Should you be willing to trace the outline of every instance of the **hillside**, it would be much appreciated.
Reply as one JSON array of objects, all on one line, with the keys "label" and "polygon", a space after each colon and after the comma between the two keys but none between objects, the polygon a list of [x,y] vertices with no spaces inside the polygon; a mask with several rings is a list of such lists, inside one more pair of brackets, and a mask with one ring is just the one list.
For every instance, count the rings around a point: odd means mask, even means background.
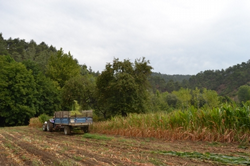
[{"label": "hillside", "polygon": [[189,78],[193,75],[188,75],[174,74],[175,75],[164,74],[153,72],[152,71],[152,75],[153,77],[157,77],[157,76],[162,78],[166,81],[164,82],[167,82],[171,80],[175,81],[182,82],[184,79],[189,80]]},{"label": "hillside", "polygon": [[166,91],[171,92],[175,90],[179,90],[181,87],[186,88],[194,89],[196,86],[200,89],[204,88],[217,91],[219,95],[233,97],[237,95],[238,88],[243,85],[250,85],[250,60],[237,65],[231,66],[224,70],[210,70],[202,71],[195,75],[170,75],[158,73],[152,73],[152,74],[149,80],[154,92],[158,89],[161,93]]},{"label": "hillside", "polygon": [[231,97],[235,96],[239,87],[243,85],[250,85],[250,60],[246,61],[248,62],[243,62],[240,64],[235,65],[224,70],[208,70],[199,73],[194,76],[190,77],[189,82],[189,86],[190,88],[194,88],[196,87],[201,88],[205,87],[205,88],[217,91],[219,95],[223,95],[231,96]]}]

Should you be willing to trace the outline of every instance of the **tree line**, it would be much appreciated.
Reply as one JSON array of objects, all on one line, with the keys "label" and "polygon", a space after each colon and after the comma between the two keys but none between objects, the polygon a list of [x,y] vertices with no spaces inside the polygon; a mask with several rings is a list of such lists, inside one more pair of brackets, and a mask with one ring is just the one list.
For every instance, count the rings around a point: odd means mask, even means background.
[{"label": "tree line", "polygon": [[238,91],[240,87],[246,85],[250,86],[250,60],[246,61],[248,62],[243,62],[240,64],[228,67],[227,69],[217,70],[210,70],[202,71],[195,75],[179,75],[178,80],[175,79],[168,76],[170,78],[167,80],[165,75],[160,73],[151,75],[150,79],[149,79],[151,84],[154,91],[158,90],[161,92],[166,92],[166,91],[170,93],[175,90],[179,90],[181,87],[184,88],[194,89],[197,87],[201,89],[204,88],[214,90],[220,95],[229,97],[237,100]]},{"label": "tree line", "polygon": [[[53,115],[54,111],[65,110],[73,110],[75,106],[75,102],[79,104],[82,110],[93,109],[97,120],[101,120],[110,118],[117,115],[125,116],[129,113],[145,113],[153,111],[171,111],[174,109],[179,109],[184,110],[191,106],[199,108],[209,107],[210,108],[218,106],[222,102],[232,102],[230,98],[219,96],[215,90],[199,86],[193,87],[189,83],[193,81],[192,77],[188,80],[184,79],[181,83],[177,83],[171,80],[164,85],[165,89],[160,90],[156,83],[164,83],[164,78],[152,74],[152,67],[149,61],[144,58],[136,59],[133,63],[129,60],[120,60],[114,57],[113,62],[107,63],[106,67],[101,73],[92,71],[92,69],[86,65],[80,65],[70,52],[66,53],[61,49],[57,50],[54,46],[48,46],[43,42],[39,44],[32,40],[29,43],[19,39],[12,39],[4,40],[0,33],[0,126],[26,125],[31,117],[35,117],[42,114]],[[248,86],[246,85],[237,92],[241,101],[247,101],[249,96],[244,92]]]}]

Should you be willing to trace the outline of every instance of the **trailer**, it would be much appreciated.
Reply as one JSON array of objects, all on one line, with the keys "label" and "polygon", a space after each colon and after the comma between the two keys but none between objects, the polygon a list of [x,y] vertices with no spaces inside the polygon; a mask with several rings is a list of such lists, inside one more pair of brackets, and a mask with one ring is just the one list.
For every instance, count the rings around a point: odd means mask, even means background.
[{"label": "trailer", "polygon": [[93,111],[91,110],[84,110],[86,111],[81,111],[78,113],[71,114],[73,113],[69,111],[61,111],[55,112],[53,119],[51,119],[47,121],[44,122],[43,127],[43,131],[47,131],[51,132],[57,130],[63,130],[65,135],[70,135],[73,129],[77,128],[83,130],[85,134],[86,133],[89,131],[89,127],[93,122]]}]

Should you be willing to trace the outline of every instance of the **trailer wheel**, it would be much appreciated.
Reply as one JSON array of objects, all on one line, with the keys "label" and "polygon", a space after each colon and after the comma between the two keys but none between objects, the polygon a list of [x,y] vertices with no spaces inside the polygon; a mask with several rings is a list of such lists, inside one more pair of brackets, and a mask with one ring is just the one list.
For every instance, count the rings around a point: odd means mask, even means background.
[{"label": "trailer wheel", "polygon": [[64,126],[64,134],[66,135],[70,135],[71,133],[71,128],[68,126]]},{"label": "trailer wheel", "polygon": [[47,131],[52,132],[53,126],[53,124],[49,121],[47,121]]},{"label": "trailer wheel", "polygon": [[45,131],[47,131],[47,125],[45,124],[43,124],[42,130]]},{"label": "trailer wheel", "polygon": [[89,126],[85,126],[81,129],[85,132],[83,133],[88,133],[89,131]]}]

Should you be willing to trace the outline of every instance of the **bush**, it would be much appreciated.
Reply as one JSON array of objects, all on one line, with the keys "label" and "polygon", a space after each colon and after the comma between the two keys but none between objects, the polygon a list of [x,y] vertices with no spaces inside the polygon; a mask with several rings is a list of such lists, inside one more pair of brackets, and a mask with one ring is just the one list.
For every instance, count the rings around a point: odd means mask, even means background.
[{"label": "bush", "polygon": [[49,120],[50,118],[51,120],[51,117],[45,114],[41,114],[38,118],[41,123],[43,124],[44,122]]}]

